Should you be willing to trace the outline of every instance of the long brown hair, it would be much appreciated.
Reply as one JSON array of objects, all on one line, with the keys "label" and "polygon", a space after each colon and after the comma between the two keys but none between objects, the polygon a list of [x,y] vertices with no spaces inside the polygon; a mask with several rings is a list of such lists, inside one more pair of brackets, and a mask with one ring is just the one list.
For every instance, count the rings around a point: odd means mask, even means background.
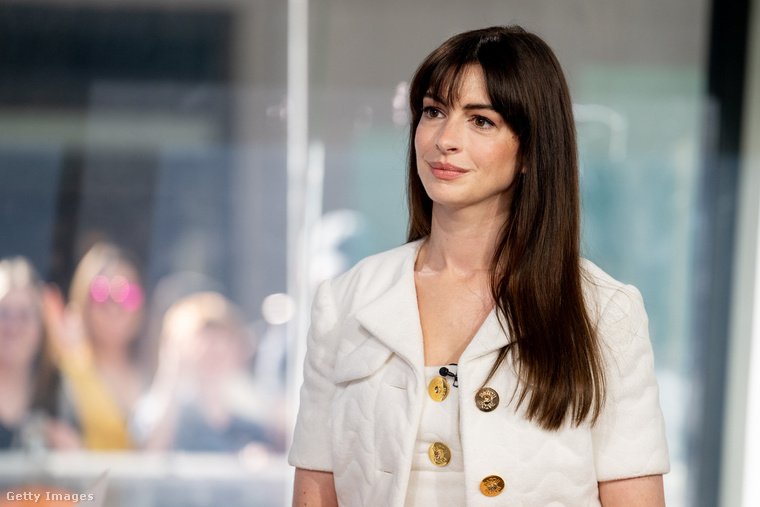
[{"label": "long brown hair", "polygon": [[430,235],[433,202],[425,192],[417,172],[414,138],[421,117],[423,96],[428,94],[444,102],[454,102],[461,79],[468,66],[479,65],[484,72],[487,91],[491,104],[510,126],[519,139],[518,165],[523,171],[516,186],[509,216],[503,228],[490,268],[492,294],[502,326],[510,337],[510,343],[501,350],[487,379],[492,378],[511,353],[520,381],[517,393],[517,407],[527,400],[527,417],[546,429],[558,429],[569,413],[573,424],[578,425],[588,418],[594,424],[604,402],[604,373],[599,344],[584,301],[580,263],[580,212],[576,137],[570,95],[561,67],[553,52],[543,40],[517,26],[488,28],[458,34],[445,42],[425,59],[416,71],[410,86],[411,127],[407,195],[409,211],[408,242]]}]

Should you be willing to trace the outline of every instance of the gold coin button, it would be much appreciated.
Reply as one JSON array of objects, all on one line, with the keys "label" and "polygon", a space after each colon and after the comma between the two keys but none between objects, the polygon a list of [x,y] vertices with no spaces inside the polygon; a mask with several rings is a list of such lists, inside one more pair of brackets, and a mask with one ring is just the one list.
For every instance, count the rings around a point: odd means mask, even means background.
[{"label": "gold coin button", "polygon": [[503,490],[505,486],[504,480],[500,477],[495,475],[491,475],[483,479],[480,484],[480,489],[483,494],[490,497],[496,496],[500,494]]},{"label": "gold coin button", "polygon": [[449,448],[444,443],[438,442],[434,442],[429,448],[428,454],[431,462],[440,467],[447,465],[451,459],[451,453]]},{"label": "gold coin button", "polygon": [[429,385],[429,394],[432,399],[437,402],[443,401],[448,395],[449,391],[449,387],[448,383],[445,378],[439,376],[432,379]]},{"label": "gold coin button", "polygon": [[490,412],[497,408],[499,404],[499,395],[495,390],[489,387],[485,387],[478,390],[475,397],[475,402],[478,409],[484,412]]}]

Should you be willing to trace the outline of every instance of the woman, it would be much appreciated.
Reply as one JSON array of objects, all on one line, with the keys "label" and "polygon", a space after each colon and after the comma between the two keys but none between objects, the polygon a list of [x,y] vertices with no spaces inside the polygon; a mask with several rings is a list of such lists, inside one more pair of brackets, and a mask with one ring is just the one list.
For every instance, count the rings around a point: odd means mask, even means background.
[{"label": "woman", "polygon": [[135,263],[118,247],[107,243],[96,243],[82,258],[72,278],[68,309],[47,312],[54,336],[67,395],[67,416],[81,432],[83,447],[95,450],[124,450],[133,448],[127,425],[129,414],[144,389],[144,379],[135,357],[137,336],[142,329],[144,294]]},{"label": "woman", "polygon": [[410,86],[411,126],[408,190],[410,217],[407,245],[366,259],[341,277],[323,284],[315,297],[298,421],[290,461],[296,468],[294,505],[556,505],[663,506],[662,475],[670,469],[643,303],[637,289],[617,282],[579,255],[578,165],[571,101],[561,68],[550,48],[540,38],[517,27],[495,27],[456,35],[430,54],[418,69]]},{"label": "woman", "polygon": [[158,369],[153,383],[148,393],[140,402],[134,416],[134,430],[144,449],[153,450],[172,450],[206,452],[237,452],[252,444],[262,446],[268,439],[265,410],[259,401],[260,396],[246,371],[246,364],[255,350],[246,336],[242,311],[222,294],[215,292],[198,292],[180,299],[169,308],[164,316]]},{"label": "woman", "polygon": [[42,316],[42,295],[43,285],[31,263],[23,257],[13,257],[0,260],[0,449],[37,448],[43,447],[68,448],[79,438],[72,429],[56,419],[59,375],[52,362],[46,340],[46,332]]}]

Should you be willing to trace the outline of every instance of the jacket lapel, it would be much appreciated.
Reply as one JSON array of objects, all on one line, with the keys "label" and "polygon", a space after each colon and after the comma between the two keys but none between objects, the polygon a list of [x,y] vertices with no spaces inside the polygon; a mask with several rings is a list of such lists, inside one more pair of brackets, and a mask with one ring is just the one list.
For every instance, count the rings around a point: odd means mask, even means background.
[{"label": "jacket lapel", "polygon": [[396,280],[374,300],[365,306],[356,313],[356,318],[359,323],[380,342],[406,361],[416,370],[422,367],[424,359],[422,334],[414,280],[414,262],[416,258],[417,248],[412,248],[412,253],[405,261],[401,267],[400,274],[396,274]]},{"label": "jacket lapel", "polygon": [[460,359],[460,364],[494,352],[509,344],[509,340],[506,334],[501,328],[497,315],[497,311],[495,306],[488,315],[468,346],[463,353]]},{"label": "jacket lapel", "polygon": [[[395,281],[374,300],[355,313],[357,321],[382,344],[404,359],[416,370],[424,365],[423,340],[414,277],[414,266],[420,242],[410,245],[410,255],[405,259],[398,272],[394,273]],[[461,362],[477,358],[492,353],[507,345],[510,339],[501,328],[495,307],[488,315],[459,360]]]}]

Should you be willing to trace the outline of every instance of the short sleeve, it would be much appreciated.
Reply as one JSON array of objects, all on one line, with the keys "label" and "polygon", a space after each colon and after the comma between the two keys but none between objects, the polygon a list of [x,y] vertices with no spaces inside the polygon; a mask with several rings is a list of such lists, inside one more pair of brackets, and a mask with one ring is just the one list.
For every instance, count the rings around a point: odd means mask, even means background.
[{"label": "short sleeve", "polygon": [[605,359],[606,375],[606,401],[602,412],[592,430],[597,481],[605,481],[668,473],[670,467],[664,422],[659,401],[659,390],[654,371],[654,358],[648,331],[648,320],[640,293],[633,286],[625,286],[615,292],[606,304],[599,320],[597,328]]},{"label": "short sleeve", "polygon": [[305,469],[324,471],[332,471],[329,412],[334,391],[333,372],[337,346],[338,324],[337,313],[331,290],[331,281],[326,281],[321,284],[315,296],[311,313],[311,324],[307,338],[307,347],[304,366],[304,380],[300,392],[300,403],[291,450],[288,459],[290,465]]}]

